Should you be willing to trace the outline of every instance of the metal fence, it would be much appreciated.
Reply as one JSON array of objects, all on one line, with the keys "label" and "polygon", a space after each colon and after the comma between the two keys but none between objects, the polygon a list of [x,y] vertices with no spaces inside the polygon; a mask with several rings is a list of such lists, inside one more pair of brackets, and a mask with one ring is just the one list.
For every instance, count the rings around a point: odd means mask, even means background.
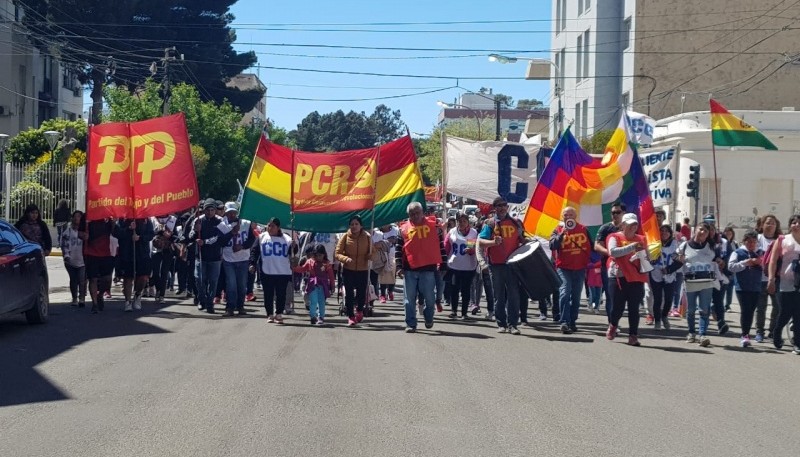
[{"label": "metal fence", "polygon": [[0,213],[7,221],[14,222],[21,217],[26,206],[32,203],[37,205],[40,210],[41,217],[51,228],[53,225],[53,214],[56,207],[61,200],[66,200],[70,210],[85,210],[85,167],[72,167],[57,163],[39,165],[11,163],[6,163],[1,171],[4,175]]}]

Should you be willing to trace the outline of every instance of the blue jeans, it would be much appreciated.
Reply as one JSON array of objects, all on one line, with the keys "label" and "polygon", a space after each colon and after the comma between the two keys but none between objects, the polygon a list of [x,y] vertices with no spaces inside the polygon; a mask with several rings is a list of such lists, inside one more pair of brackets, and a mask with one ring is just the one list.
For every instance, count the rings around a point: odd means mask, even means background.
[{"label": "blue jeans", "polygon": [[227,300],[226,309],[230,310],[243,309],[247,287],[249,261],[233,262],[224,262],[222,266],[225,274],[226,286],[226,292]]},{"label": "blue jeans", "polygon": [[673,297],[672,308],[676,310],[680,308],[680,304],[682,288],[684,283],[683,278],[683,274],[679,272],[676,274],[675,289]]},{"label": "blue jeans", "polygon": [[313,318],[324,319],[325,315],[326,304],[324,291],[322,287],[315,287],[309,294],[309,315]]},{"label": "blue jeans", "polygon": [[593,309],[598,310],[601,299],[602,293],[602,287],[589,287],[590,297],[590,304]]},{"label": "blue jeans", "polygon": [[561,323],[571,327],[575,325],[578,317],[580,303],[581,293],[584,286],[585,270],[572,270],[558,269],[558,274],[561,280],[561,285],[559,289],[559,301],[561,312]]},{"label": "blue jeans", "polygon": [[433,322],[435,307],[435,289],[437,280],[435,271],[404,271],[404,298],[405,318],[406,326],[412,328],[417,328],[417,310],[416,301],[417,297],[421,297],[425,303],[423,315],[426,322]]},{"label": "blue jeans", "polygon": [[442,303],[444,296],[445,286],[445,282],[443,278],[443,273],[439,271],[434,271],[435,279],[435,287],[436,295],[435,297],[436,303]]},{"label": "blue jeans", "polygon": [[516,276],[506,264],[499,265],[489,265],[495,299],[495,305],[494,310],[497,324],[499,328],[516,327],[519,321],[519,282]]},{"label": "blue jeans", "polygon": [[706,335],[709,324],[709,319],[712,299],[713,287],[695,292],[687,292],[687,298],[688,302],[687,311],[687,321],[690,335],[695,333],[695,313],[699,308],[700,312],[699,335],[702,336]]},{"label": "blue jeans", "polygon": [[213,310],[213,301],[216,291],[221,268],[221,261],[203,261],[197,260],[195,264],[195,272],[197,285],[199,302],[205,310]]}]

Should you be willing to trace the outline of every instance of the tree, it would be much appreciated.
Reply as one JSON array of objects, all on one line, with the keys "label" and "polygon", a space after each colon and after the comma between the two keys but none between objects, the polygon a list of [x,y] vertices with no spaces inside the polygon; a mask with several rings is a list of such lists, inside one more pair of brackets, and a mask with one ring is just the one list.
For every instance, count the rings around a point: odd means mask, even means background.
[{"label": "tree", "polygon": [[514,108],[514,104],[513,97],[504,94],[498,93],[494,95],[495,102],[496,101],[500,101],[501,105],[510,108]]},{"label": "tree", "polygon": [[[424,180],[427,185],[432,185],[441,180],[442,176],[442,150],[441,141],[442,129],[446,135],[475,140],[479,140],[478,133],[477,124],[471,120],[466,119],[463,119],[447,124],[444,128],[436,127],[428,137],[419,140],[415,142],[415,148],[417,151],[418,161]],[[481,138],[486,139],[486,132],[481,131]],[[488,134],[493,138],[493,133]]]},{"label": "tree", "polygon": [[385,105],[379,105],[369,117],[363,112],[359,113],[351,111],[346,114],[341,110],[320,115],[317,111],[312,112],[303,119],[296,129],[289,133],[289,139],[299,150],[315,152],[351,150],[367,148],[394,140],[405,134],[405,125],[401,119],[400,111],[393,111]]},{"label": "tree", "polygon": [[529,110],[543,107],[543,102],[539,100],[535,99],[521,99],[517,101],[516,108],[524,110]]},{"label": "tree", "polygon": [[9,142],[6,158],[9,162],[31,163],[36,161],[40,157],[49,152],[50,148],[44,135],[44,132],[50,130],[62,132],[69,128],[74,129],[76,134],[76,142],[75,147],[83,151],[87,150],[87,127],[85,122],[81,121],[70,121],[62,119],[52,119],[43,122],[39,128],[31,128],[21,132]]},{"label": "tree", "polygon": [[591,137],[585,138],[580,141],[581,146],[584,150],[586,152],[590,154],[603,154],[606,146],[614,132],[614,130],[607,130],[600,130],[594,133]]},{"label": "tree", "polygon": [[[186,119],[187,127],[192,144],[192,151],[200,189],[202,195],[211,195],[221,199],[233,199],[238,193],[236,178],[245,179],[250,168],[256,144],[262,130],[256,126],[241,126],[242,116],[228,101],[221,104],[202,100],[198,91],[195,87],[182,83],[173,87],[170,113],[184,112]],[[125,87],[108,87],[105,92],[105,97],[108,101],[108,112],[103,117],[103,121],[116,122],[133,122],[150,118],[161,109],[159,95],[162,85],[148,80],[134,96]]]},{"label": "tree", "polygon": [[[174,81],[189,81],[200,86],[203,100],[221,102],[226,98],[243,111],[249,111],[264,94],[260,88],[244,91],[226,87],[225,82],[257,62],[254,52],[238,53],[232,47],[237,34],[229,27],[234,18],[228,11],[237,0],[129,0],[121,1],[89,0],[14,0],[25,12],[22,22],[35,46],[45,53],[56,57],[75,71],[80,82],[91,87],[92,109],[92,123],[98,123],[102,109],[103,89],[110,81],[134,91],[151,75],[150,66],[165,59],[166,49],[176,45],[177,49],[171,56],[177,58],[168,77]],[[179,55],[185,56],[183,62],[178,59]]]}]

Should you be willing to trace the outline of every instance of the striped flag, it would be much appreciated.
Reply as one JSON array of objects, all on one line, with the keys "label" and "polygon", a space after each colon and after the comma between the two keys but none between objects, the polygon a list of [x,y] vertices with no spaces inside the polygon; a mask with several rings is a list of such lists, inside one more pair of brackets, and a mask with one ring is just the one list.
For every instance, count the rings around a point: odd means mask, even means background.
[{"label": "striped flag", "polygon": [[350,217],[359,215],[367,227],[374,220],[375,227],[406,219],[406,207],[412,200],[424,204],[425,194],[411,139],[407,136],[378,147],[334,153],[315,153],[296,151],[273,143],[262,137],[258,145],[251,170],[244,187],[241,209],[242,217],[265,224],[271,217],[278,217],[284,227],[299,230],[331,233],[347,231]]},{"label": "striped flag", "polygon": [[731,113],[715,100],[710,99],[710,109],[712,136],[712,141],[715,146],[747,146],[758,147],[770,150],[779,150],[776,146],[759,131]]}]

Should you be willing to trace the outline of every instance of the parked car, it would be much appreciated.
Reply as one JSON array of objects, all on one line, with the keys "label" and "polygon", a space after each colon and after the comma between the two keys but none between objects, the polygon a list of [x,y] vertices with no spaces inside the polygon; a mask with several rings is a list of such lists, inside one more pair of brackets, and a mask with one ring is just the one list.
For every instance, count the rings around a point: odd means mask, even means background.
[{"label": "parked car", "polygon": [[19,313],[24,313],[28,323],[37,324],[43,323],[47,320],[49,311],[49,284],[46,263],[42,248],[39,244],[26,240],[22,234],[11,224],[4,220],[0,219],[0,316]]}]

